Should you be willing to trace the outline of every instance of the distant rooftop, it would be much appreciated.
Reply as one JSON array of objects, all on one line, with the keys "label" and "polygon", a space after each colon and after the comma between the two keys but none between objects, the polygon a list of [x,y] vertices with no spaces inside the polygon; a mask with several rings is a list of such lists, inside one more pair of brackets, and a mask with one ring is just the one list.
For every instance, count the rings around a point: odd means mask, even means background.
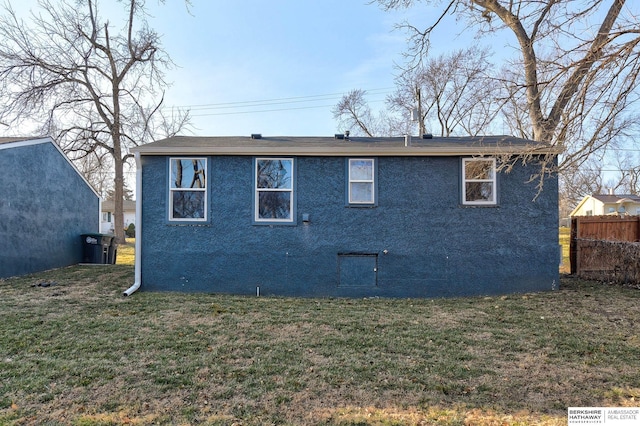
[{"label": "distant rooftop", "polygon": [[28,142],[35,143],[41,143],[47,141],[52,141],[51,137],[45,136],[15,136],[13,137],[0,137],[0,146],[12,143]]},{"label": "distant rooftop", "polygon": [[623,199],[632,201],[636,202],[640,202],[640,196],[632,194],[593,194],[592,197],[604,203],[616,203]]},{"label": "distant rooftop", "polygon": [[0,137],[0,144],[9,143],[19,142],[33,140],[44,139],[41,137],[26,137],[22,136],[24,137]]}]

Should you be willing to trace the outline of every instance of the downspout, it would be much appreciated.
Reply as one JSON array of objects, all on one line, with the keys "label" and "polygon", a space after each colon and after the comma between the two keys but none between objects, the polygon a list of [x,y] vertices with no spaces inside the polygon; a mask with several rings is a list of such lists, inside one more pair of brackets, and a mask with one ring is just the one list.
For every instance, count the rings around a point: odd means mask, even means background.
[{"label": "downspout", "polygon": [[135,219],[136,223],[135,230],[136,239],[135,243],[134,274],[134,284],[129,288],[123,292],[123,296],[129,296],[140,288],[141,284],[141,261],[142,217],[142,170],[139,152],[135,152],[134,155],[136,166],[136,208]]}]

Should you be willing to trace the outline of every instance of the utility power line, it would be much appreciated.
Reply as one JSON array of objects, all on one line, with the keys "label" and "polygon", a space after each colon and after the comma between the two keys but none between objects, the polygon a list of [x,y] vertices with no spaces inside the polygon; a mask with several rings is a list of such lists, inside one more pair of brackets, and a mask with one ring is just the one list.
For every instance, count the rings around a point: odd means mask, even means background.
[{"label": "utility power line", "polygon": [[[226,115],[235,115],[242,114],[263,113],[269,112],[290,111],[312,109],[319,109],[330,108],[335,106],[335,104],[326,104],[324,105],[300,106],[296,107],[276,108],[263,109],[253,110],[229,111],[212,112],[202,113],[190,114],[191,117],[217,116]],[[374,99],[367,102],[371,104],[374,103],[384,102],[384,99]],[[254,106],[261,106],[259,105],[251,105]],[[277,105],[275,104],[269,104],[272,105]]]},{"label": "utility power line", "polygon": [[266,109],[258,110],[239,111],[223,112],[216,112],[197,114],[190,114],[191,117],[220,116],[225,115],[250,114],[255,113],[275,112],[282,111],[301,110],[308,109],[329,108],[335,105],[318,105],[314,106],[283,108]]},{"label": "utility power line", "polygon": [[[333,93],[292,97],[277,98],[240,101],[185,105],[163,107],[163,109],[169,109],[173,108],[187,110],[197,113],[190,115],[193,117],[258,113],[282,111],[312,109],[333,107],[336,104],[327,104],[299,106],[301,104],[311,104],[323,101],[339,100],[347,93],[344,92],[340,93]],[[376,96],[389,94],[393,87],[365,90],[366,94]],[[369,99],[368,103],[376,103],[384,101],[384,98]],[[291,105],[290,107],[276,108],[266,108],[247,110],[249,108],[255,108],[277,106],[284,106]]]}]

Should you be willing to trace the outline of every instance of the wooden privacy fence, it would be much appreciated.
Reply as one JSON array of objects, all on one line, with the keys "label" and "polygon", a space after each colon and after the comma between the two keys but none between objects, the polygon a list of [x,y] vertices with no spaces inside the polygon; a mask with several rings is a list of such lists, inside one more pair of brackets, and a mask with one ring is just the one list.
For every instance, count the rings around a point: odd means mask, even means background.
[{"label": "wooden privacy fence", "polygon": [[571,218],[570,257],[571,273],[588,279],[601,279],[622,282],[640,282],[640,216],[589,216]]}]

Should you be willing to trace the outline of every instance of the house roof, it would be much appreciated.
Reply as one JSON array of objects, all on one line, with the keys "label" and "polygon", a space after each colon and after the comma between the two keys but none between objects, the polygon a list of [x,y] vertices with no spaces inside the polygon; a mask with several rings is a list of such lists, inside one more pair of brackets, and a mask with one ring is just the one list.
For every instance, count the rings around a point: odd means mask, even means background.
[{"label": "house roof", "polygon": [[503,136],[455,137],[412,138],[407,144],[405,137],[342,137],[265,137],[258,135],[244,137],[176,136],[133,148],[131,152],[138,152],[143,155],[310,155],[332,156],[355,155],[404,156],[490,155],[513,154],[528,152],[543,154],[558,154],[557,149],[552,146],[525,139]]},{"label": "house roof", "polygon": [[25,138],[7,137],[0,137],[0,144],[9,143],[19,141],[25,140],[23,139]]},{"label": "house roof", "polygon": [[50,137],[26,137],[0,137],[0,146],[4,145],[3,148],[10,148],[9,144],[15,144],[15,146],[19,146],[36,144],[40,143],[53,142]]},{"label": "house roof", "polygon": [[[114,200],[104,200],[102,203],[101,209],[103,212],[114,211],[115,209],[115,204]],[[134,200],[123,200],[123,210],[126,211],[135,211],[136,209],[136,201]]]},{"label": "house roof", "polygon": [[625,203],[630,202],[640,203],[640,196],[631,194],[592,194],[584,197],[572,211],[569,215],[571,217],[576,216],[584,204],[590,199],[594,199],[604,204],[621,204]]},{"label": "house roof", "polygon": [[630,202],[628,201],[635,202],[640,202],[640,196],[632,194],[593,194],[592,197],[603,203],[611,203]]}]

